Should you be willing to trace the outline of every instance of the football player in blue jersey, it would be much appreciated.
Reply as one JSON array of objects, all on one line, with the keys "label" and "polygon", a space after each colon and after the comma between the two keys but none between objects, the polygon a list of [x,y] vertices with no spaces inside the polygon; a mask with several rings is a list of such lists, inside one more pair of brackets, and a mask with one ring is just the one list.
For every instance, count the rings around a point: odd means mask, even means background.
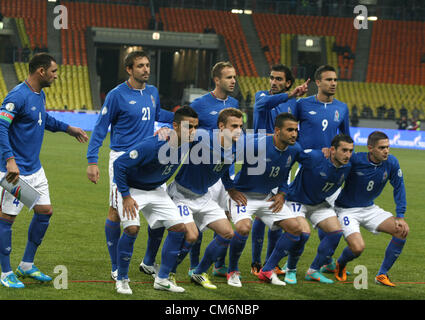
[{"label": "football player in blue jersey", "polygon": [[[226,108],[235,108],[239,109],[239,101],[231,96],[234,91],[236,84],[236,71],[234,67],[230,62],[224,61],[219,61],[211,68],[211,77],[214,83],[214,89],[208,93],[196,99],[191,103],[191,107],[198,113],[199,117],[200,129],[211,130],[217,129],[217,121],[220,111]],[[226,213],[228,216],[228,209],[227,204],[228,200],[228,196],[220,179],[218,182],[211,187],[212,194],[214,199]],[[203,233],[201,232],[196,243],[192,247],[190,254],[190,267],[189,274],[199,264],[200,250],[202,241]],[[219,257],[213,267],[213,275],[225,277],[227,270],[225,263],[226,252],[223,255]],[[232,172],[234,171],[232,167]]]},{"label": "football player in blue jersey", "polygon": [[184,163],[173,181],[168,187],[168,193],[179,208],[181,215],[185,221],[188,238],[184,243],[179,261],[182,261],[193,245],[198,236],[198,229],[202,232],[208,228],[215,232],[215,236],[206,249],[202,259],[196,267],[190,274],[192,280],[208,289],[216,289],[216,286],[211,283],[206,273],[211,265],[226,253],[233,234],[232,226],[225,213],[214,197],[211,187],[220,179],[230,180],[229,169],[238,158],[239,153],[236,144],[241,135],[243,123],[242,119],[243,115],[240,110],[233,108],[226,108],[221,111],[218,118],[218,130],[211,131],[197,130],[202,134],[192,148],[188,163]]},{"label": "football player in blue jersey", "polygon": [[298,123],[293,115],[289,113],[281,113],[276,119],[275,132],[273,136],[263,136],[254,140],[260,160],[264,162],[265,168],[261,174],[255,174],[250,171],[254,165],[245,159],[241,169],[236,175],[233,183],[226,185],[226,189],[231,197],[231,212],[232,220],[235,225],[235,232],[230,244],[229,255],[228,284],[237,287],[242,287],[238,265],[238,260],[245,246],[251,227],[252,216],[254,215],[268,225],[272,232],[277,229],[287,231],[283,233],[279,233],[272,251],[263,269],[263,274],[267,274],[268,281],[276,285],[286,285],[286,283],[278,279],[275,266],[300,239],[301,227],[296,216],[289,210],[282,210],[288,188],[287,182],[290,171],[294,162],[298,160],[302,150],[296,140],[298,132]]},{"label": "football player in blue jersey", "polygon": [[[349,135],[339,134],[332,139],[329,160],[325,156],[321,150],[314,150],[308,149],[304,150],[304,157],[300,157],[301,169],[290,186],[286,197],[285,206],[301,219],[302,234],[297,244],[289,252],[286,268],[285,282],[292,284],[297,283],[296,274],[296,266],[310,235],[310,228],[305,218],[310,220],[314,228],[320,228],[323,232],[323,236],[318,247],[316,256],[306,274],[305,279],[309,281],[317,281],[323,283],[334,283],[322,274],[320,269],[334,252],[342,235],[342,230],[333,207],[325,200],[331,195],[335,193],[337,189],[341,187],[350,171],[351,165],[349,161],[353,151],[353,140]],[[261,279],[261,272],[258,277]]]},{"label": "football player in blue jersey", "polygon": [[[402,172],[398,160],[394,156],[389,154],[389,138],[384,132],[374,131],[369,135],[367,143],[368,152],[355,153],[350,160],[352,167],[351,171],[346,180],[345,185],[335,202],[335,209],[342,227],[345,239],[348,245],[337,259],[335,277],[340,281],[345,281],[347,277],[346,270],[347,263],[360,256],[366,247],[360,231],[360,226],[375,234],[382,232],[390,234],[392,238],[386,249],[383,262],[375,278],[375,282],[387,286],[394,287],[395,285],[388,277],[388,272],[403,250],[409,230],[409,226],[404,218],[406,207],[406,195]],[[380,194],[389,180],[394,189],[394,199],[396,206],[396,217],[373,203]]]},{"label": "football player in blue jersey", "polygon": [[123,233],[118,243],[118,272],[116,284],[117,292],[123,294],[133,294],[128,282],[128,271],[134,246],[140,227],[139,211],[142,211],[150,227],[154,230],[158,228],[165,228],[169,231],[162,249],[161,265],[155,278],[154,289],[175,292],[185,292],[184,288],[177,286],[174,280],[169,278],[170,272],[174,266],[182,245],[186,230],[185,225],[176,206],[162,186],[176,171],[189,149],[189,143],[193,140],[198,124],[197,114],[191,107],[183,107],[176,111],[173,124],[174,132],[168,139],[160,139],[158,135],[149,137],[129,149],[129,150],[114,161],[114,179],[119,192],[112,197],[117,204],[118,213],[123,226]]},{"label": "football player in blue jersey", "polygon": [[34,214],[28,230],[28,240],[23,257],[16,271],[16,275],[12,270],[10,264],[10,254],[12,246],[12,225],[24,204],[1,187],[0,220],[0,246],[1,284],[7,287],[23,289],[24,285],[16,276],[23,278],[28,277],[44,282],[51,281],[51,277],[41,272],[34,264],[34,257],[48,228],[53,211],[49,194],[48,182],[39,158],[45,129],[54,132],[60,131],[65,132],[74,137],[80,142],[88,142],[88,137],[82,129],[71,126],[54,118],[47,113],[45,108],[46,96],[42,89],[50,86],[57,77],[58,68],[55,59],[46,53],[41,53],[33,56],[29,63],[29,74],[26,80],[14,88],[5,98],[0,110],[0,143],[1,161],[0,178],[4,178],[10,183],[16,183],[20,177],[38,191],[42,195],[34,207]]},{"label": "football player in blue jersey", "polygon": [[[309,80],[299,87],[295,88],[291,93],[287,93],[295,81],[295,79],[290,69],[286,66],[282,64],[272,65],[270,76],[270,90],[266,90],[258,91],[255,95],[255,99],[253,117],[254,132],[257,133],[259,129],[265,130],[267,134],[273,134],[275,129],[275,120],[278,115],[283,112],[293,113],[296,105],[296,99],[293,98],[302,96],[307,92]],[[265,229],[265,225],[257,216],[253,223],[252,230],[252,254],[251,273],[257,275],[262,267],[261,256],[263,245]],[[269,228],[268,237],[268,243],[266,256],[266,260],[270,255],[276,242],[279,238],[282,230],[278,228],[272,232]],[[285,274],[277,265],[275,271],[278,274]]]},{"label": "football player in blue jersey", "polygon": [[[129,75],[128,80],[111,90],[107,95],[92,133],[88,147],[87,154],[88,163],[87,176],[90,181],[96,184],[100,178],[98,164],[98,152],[108,132],[109,127],[111,128],[110,137],[109,172],[109,196],[110,204],[108,216],[105,222],[105,229],[106,241],[112,265],[111,276],[116,281],[117,273],[117,245],[121,234],[120,223],[116,208],[117,204],[112,202],[112,195],[117,192],[113,179],[113,162],[122,154],[141,140],[154,134],[154,125],[155,121],[167,123],[173,123],[173,113],[160,108],[159,94],[157,88],[147,83],[150,75],[150,60],[144,51],[133,51],[125,57],[124,62],[126,70]],[[157,269],[154,264],[154,258],[146,264],[149,273],[155,273]]]}]

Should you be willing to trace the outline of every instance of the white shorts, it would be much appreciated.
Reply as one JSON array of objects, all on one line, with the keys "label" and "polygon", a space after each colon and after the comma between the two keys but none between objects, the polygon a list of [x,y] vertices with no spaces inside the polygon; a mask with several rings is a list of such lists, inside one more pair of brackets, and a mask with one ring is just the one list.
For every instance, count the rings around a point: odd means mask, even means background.
[{"label": "white shorts", "polygon": [[167,192],[178,208],[180,212],[185,224],[192,222],[195,223],[202,233],[210,223],[223,219],[227,219],[227,217],[223,210],[213,198],[211,192],[209,191],[205,194],[201,196],[194,193],[184,188],[174,181],[168,186]]},{"label": "white shorts", "polygon": [[[49,192],[48,182],[43,168],[40,168],[38,171],[30,175],[25,176],[20,174],[20,178],[25,181],[37,190],[41,195],[39,199],[35,205],[51,205],[50,197]],[[9,215],[18,215],[24,206],[22,202],[17,199],[11,194],[1,187],[0,186],[1,194],[1,202],[0,204],[2,212]],[[2,179],[6,173],[4,172],[0,172],[0,179]]]},{"label": "white shorts", "polygon": [[139,213],[141,210],[151,229],[163,227],[167,229],[175,225],[183,222],[179,214],[178,208],[170,198],[162,186],[161,186],[156,189],[147,191],[133,188],[130,188],[130,195],[137,203],[139,211],[136,219],[130,219],[123,214],[123,200],[120,192],[118,192],[118,196],[117,207],[123,228],[130,226],[140,226],[140,220]]},{"label": "white shorts", "polygon": [[341,187],[337,189],[333,194],[326,198],[326,200],[333,208],[335,203],[335,202],[340,193],[341,193],[342,187]]},{"label": "white shorts", "polygon": [[213,186],[211,186],[208,190],[211,194],[213,200],[225,211],[229,211],[229,200],[230,198],[220,178]]},{"label": "white shorts", "polygon": [[116,209],[117,209],[118,193],[117,187],[115,183],[113,181],[114,175],[113,164],[116,159],[120,156],[126,152],[122,151],[117,151],[111,150],[109,154],[109,164],[108,168],[109,170],[109,202],[110,206]]},{"label": "white shorts", "polygon": [[315,229],[319,223],[324,220],[331,217],[336,217],[336,214],[334,208],[330,206],[330,204],[325,201],[317,205],[307,205],[296,202],[289,201],[285,201],[285,206],[291,211],[293,215],[303,217],[309,219]]},{"label": "white shorts", "polygon": [[247,206],[240,206],[234,201],[230,199],[230,213],[232,218],[232,222],[235,224],[239,221],[244,219],[248,219],[252,220],[252,214],[258,217],[272,230],[276,230],[282,227],[275,224],[275,222],[292,218],[296,218],[296,216],[288,207],[284,206],[281,211],[277,213],[273,213],[269,208],[272,203],[266,201],[274,194],[270,194],[266,196],[263,194],[252,194],[244,193],[247,199]]},{"label": "white shorts", "polygon": [[394,215],[382,209],[376,205],[371,205],[373,206],[365,207],[347,208],[335,207],[336,212],[339,220],[342,227],[343,233],[345,238],[351,234],[356,232],[360,233],[360,226],[362,226],[366,229],[374,234],[380,233],[377,230],[380,224]]}]

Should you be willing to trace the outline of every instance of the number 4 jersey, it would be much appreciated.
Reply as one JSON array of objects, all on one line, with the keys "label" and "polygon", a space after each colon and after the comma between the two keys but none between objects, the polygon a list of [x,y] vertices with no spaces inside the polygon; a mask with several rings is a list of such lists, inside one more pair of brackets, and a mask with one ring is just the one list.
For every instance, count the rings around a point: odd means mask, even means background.
[{"label": "number 4 jersey", "polygon": [[367,207],[374,204],[374,200],[380,195],[386,184],[389,180],[394,189],[393,193],[396,206],[396,211],[397,217],[403,217],[406,210],[406,195],[403,177],[398,161],[393,155],[389,155],[388,159],[378,164],[371,162],[368,157],[368,153],[362,152],[353,154],[350,160],[352,165],[352,169],[346,180],[345,185],[335,203],[337,207],[347,208],[360,207]]}]

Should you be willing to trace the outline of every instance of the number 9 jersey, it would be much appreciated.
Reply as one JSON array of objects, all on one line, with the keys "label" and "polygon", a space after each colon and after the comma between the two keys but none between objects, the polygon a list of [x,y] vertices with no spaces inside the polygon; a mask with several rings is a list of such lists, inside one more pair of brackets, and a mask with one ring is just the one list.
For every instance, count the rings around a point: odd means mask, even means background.
[{"label": "number 9 jersey", "polygon": [[294,114],[299,122],[299,136],[297,141],[301,145],[303,149],[321,149],[324,147],[330,147],[332,139],[339,133],[350,135],[349,128],[349,112],[346,104],[336,99],[329,103],[320,102],[315,95],[305,98],[299,99],[294,110]]}]

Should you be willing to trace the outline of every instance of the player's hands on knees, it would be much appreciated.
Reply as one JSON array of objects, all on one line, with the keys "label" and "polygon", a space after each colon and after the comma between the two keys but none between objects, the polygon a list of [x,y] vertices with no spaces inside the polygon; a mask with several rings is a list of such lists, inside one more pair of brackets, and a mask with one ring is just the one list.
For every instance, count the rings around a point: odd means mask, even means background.
[{"label": "player's hands on knees", "polygon": [[6,181],[10,183],[15,184],[18,182],[20,172],[18,167],[14,158],[9,158],[11,159],[7,160],[6,167],[7,170],[6,175]]},{"label": "player's hands on knees", "polygon": [[246,206],[247,204],[247,199],[243,193],[233,188],[228,190],[227,191],[231,199],[236,202],[239,206]]},{"label": "player's hands on knees", "polygon": [[76,138],[80,143],[84,143],[88,141],[88,137],[85,131],[80,128],[71,126],[68,126],[67,133],[72,136]]},{"label": "player's hands on knees", "polygon": [[137,202],[130,196],[125,196],[127,197],[123,197],[123,214],[125,218],[126,216],[129,220],[133,220],[137,218],[138,208]]},{"label": "player's hands on knees", "polygon": [[402,238],[406,238],[409,232],[409,227],[407,223],[404,219],[405,218],[396,218],[395,221],[395,227],[398,232],[401,236]]},{"label": "player's hands on knees", "polygon": [[280,212],[282,209],[285,201],[284,196],[284,194],[280,193],[279,193],[266,200],[270,202],[272,201],[274,203],[268,208],[274,213]]},{"label": "player's hands on knees", "polygon": [[89,165],[87,168],[87,176],[90,181],[96,184],[97,184],[98,181],[100,176],[99,174],[99,170],[97,165]]}]

